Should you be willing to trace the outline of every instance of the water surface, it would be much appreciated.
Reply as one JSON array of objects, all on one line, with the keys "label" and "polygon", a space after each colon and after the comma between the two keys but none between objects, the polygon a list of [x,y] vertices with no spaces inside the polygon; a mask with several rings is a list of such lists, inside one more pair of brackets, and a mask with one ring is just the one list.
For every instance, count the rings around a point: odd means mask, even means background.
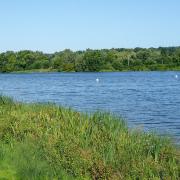
[{"label": "water surface", "polygon": [[[86,111],[90,112],[98,110],[110,111],[126,118],[130,126],[137,126],[146,130],[157,131],[162,134],[169,134],[176,139],[176,142],[180,143],[180,72],[119,72],[117,73],[44,73],[22,74],[0,74],[0,93],[13,97],[18,100],[26,102],[54,102],[65,106],[69,106],[80,111]],[[95,81],[98,77],[99,82]]]}]

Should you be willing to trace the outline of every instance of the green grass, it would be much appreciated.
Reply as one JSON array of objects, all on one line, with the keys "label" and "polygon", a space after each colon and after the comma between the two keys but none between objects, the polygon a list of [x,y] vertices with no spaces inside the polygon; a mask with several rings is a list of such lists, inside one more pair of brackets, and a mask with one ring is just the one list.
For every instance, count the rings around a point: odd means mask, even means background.
[{"label": "green grass", "polygon": [[62,179],[66,180],[71,179],[150,179],[180,179],[180,150],[166,138],[158,136],[152,133],[145,133],[139,130],[133,129],[129,129],[124,121],[120,118],[110,114],[98,112],[90,115],[83,114],[78,112],[51,104],[25,104],[16,102],[9,98],[1,96],[0,99],[0,179]]},{"label": "green grass", "polygon": [[53,69],[49,68],[50,69],[36,69],[26,70],[22,70],[10,72],[10,73],[14,74],[12,73],[17,73],[21,74],[22,73],[28,73],[26,74],[33,73],[47,73],[54,72],[58,72],[58,70],[57,69]]},{"label": "green grass", "polygon": [[[180,66],[174,66],[170,67],[165,65],[152,65],[146,66],[140,65],[142,66],[134,66],[128,67],[124,67],[120,70],[110,69],[102,69],[99,71],[97,72],[120,72],[137,71],[180,71]],[[11,73],[25,74],[36,73],[44,73],[61,72],[68,72],[72,73],[73,72],[77,72],[73,70],[71,71],[63,71],[56,69],[49,68],[47,69],[37,69],[23,70],[8,72]]]}]

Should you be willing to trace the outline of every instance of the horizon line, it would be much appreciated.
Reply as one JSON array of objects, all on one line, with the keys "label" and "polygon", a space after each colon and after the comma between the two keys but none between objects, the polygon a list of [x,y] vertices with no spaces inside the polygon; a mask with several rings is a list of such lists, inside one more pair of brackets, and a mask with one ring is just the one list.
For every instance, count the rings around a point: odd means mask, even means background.
[{"label": "horizon line", "polygon": [[13,50],[10,50],[0,51],[0,55],[2,53],[10,52],[14,52],[17,53],[23,51],[39,52],[42,52],[44,54],[53,54],[58,52],[62,52],[66,50],[69,50],[73,52],[85,51],[90,50],[96,51],[97,50],[111,50],[115,49],[113,50],[119,49],[130,50],[139,49],[137,48],[142,49],[152,49],[167,48],[180,48],[180,45],[175,45],[177,46],[159,46],[155,47],[151,46],[147,47],[139,47],[141,46],[133,47],[120,47],[104,48],[91,48],[81,49],[77,49],[65,48],[61,50],[50,52],[46,52],[42,50],[37,50],[39,49],[35,50],[29,49]]}]

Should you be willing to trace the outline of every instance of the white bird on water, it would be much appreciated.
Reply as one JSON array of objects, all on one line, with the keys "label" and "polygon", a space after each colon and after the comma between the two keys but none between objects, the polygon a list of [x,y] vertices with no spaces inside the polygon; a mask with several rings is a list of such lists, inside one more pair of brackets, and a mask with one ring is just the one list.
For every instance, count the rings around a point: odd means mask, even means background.
[{"label": "white bird on water", "polygon": [[178,75],[175,75],[176,80],[178,77]]},{"label": "white bird on water", "polygon": [[96,82],[98,83],[99,82],[99,78],[96,78]]}]

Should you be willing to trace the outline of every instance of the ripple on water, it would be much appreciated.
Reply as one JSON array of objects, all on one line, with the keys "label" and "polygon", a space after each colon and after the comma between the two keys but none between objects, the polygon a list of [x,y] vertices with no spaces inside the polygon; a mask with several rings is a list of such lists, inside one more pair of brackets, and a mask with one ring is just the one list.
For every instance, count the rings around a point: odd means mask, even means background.
[{"label": "ripple on water", "polygon": [[[159,133],[164,134],[168,133],[172,135],[178,143],[180,139],[180,94],[179,96],[180,88],[180,80],[174,78],[176,72],[121,72],[119,73],[45,73],[23,74],[0,74],[0,92],[6,95],[12,96],[19,100],[22,100],[26,102],[34,102],[38,101],[47,102],[53,102],[64,105],[69,106],[81,111],[87,111],[92,112],[98,110],[104,110],[113,112],[124,117],[128,120],[130,126],[136,126],[141,125],[146,130],[157,130]],[[96,83],[97,76],[100,81]]]}]

